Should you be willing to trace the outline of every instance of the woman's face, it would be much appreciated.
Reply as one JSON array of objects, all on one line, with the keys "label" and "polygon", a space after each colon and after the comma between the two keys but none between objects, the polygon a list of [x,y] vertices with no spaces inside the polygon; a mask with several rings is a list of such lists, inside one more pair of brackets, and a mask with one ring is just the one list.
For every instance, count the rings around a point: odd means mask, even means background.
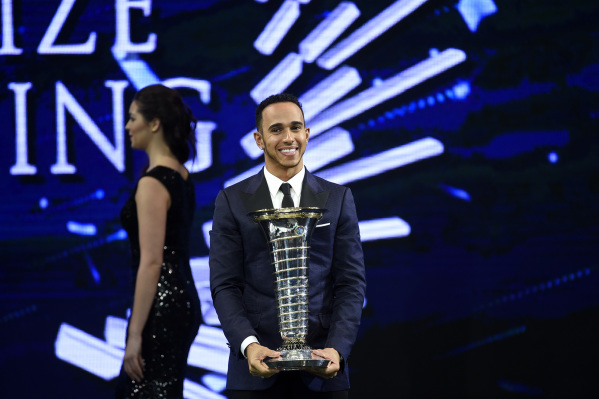
[{"label": "woman's face", "polygon": [[138,111],[138,107],[136,101],[133,101],[129,110],[129,118],[125,128],[128,132],[130,139],[132,148],[136,149],[145,150],[147,147],[153,136],[152,130],[150,124]]}]

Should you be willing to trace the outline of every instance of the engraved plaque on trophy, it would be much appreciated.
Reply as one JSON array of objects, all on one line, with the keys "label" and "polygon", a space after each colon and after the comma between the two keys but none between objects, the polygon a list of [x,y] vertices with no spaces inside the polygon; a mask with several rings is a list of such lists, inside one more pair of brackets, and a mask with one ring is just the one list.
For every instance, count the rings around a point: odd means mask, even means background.
[{"label": "engraved plaque on trophy", "polygon": [[306,341],[308,330],[309,299],[308,266],[311,235],[317,221],[322,217],[324,209],[309,207],[270,209],[249,213],[254,221],[261,226],[266,235],[273,269],[279,328],[283,341],[282,346],[276,349],[281,353],[279,358],[266,360],[268,367],[284,370],[297,370],[305,368],[318,367],[326,368],[330,361],[312,354],[312,350]]}]

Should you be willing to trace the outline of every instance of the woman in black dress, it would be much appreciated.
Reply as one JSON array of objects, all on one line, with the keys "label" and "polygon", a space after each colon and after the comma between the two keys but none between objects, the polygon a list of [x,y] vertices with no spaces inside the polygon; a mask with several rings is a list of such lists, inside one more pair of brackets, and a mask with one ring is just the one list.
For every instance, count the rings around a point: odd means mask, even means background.
[{"label": "woman in black dress", "polygon": [[195,128],[196,120],[177,92],[162,85],[151,85],[139,91],[132,102],[126,127],[134,149],[145,150],[149,159],[149,166],[121,211],[121,221],[128,234],[131,246],[135,279],[133,305],[128,327],[123,369],[128,378],[123,378],[126,382],[117,388],[117,397],[136,398],[183,398],[183,387],[189,350],[201,323],[200,303],[189,265],[189,239],[195,204],[195,190],[188,171],[184,166],[190,154],[190,148],[195,152]]}]

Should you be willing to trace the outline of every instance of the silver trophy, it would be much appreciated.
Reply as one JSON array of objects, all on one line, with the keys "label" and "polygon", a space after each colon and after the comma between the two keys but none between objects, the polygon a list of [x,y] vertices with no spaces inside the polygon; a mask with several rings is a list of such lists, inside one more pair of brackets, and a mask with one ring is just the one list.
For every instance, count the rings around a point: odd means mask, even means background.
[{"label": "silver trophy", "polygon": [[316,367],[326,368],[329,361],[312,353],[312,349],[307,343],[309,303],[308,265],[311,235],[316,222],[322,217],[324,209],[309,207],[270,209],[257,211],[250,213],[255,223],[259,224],[266,234],[273,269],[279,328],[283,341],[282,346],[276,349],[281,353],[279,358],[270,359],[265,362],[271,369],[294,370]]}]

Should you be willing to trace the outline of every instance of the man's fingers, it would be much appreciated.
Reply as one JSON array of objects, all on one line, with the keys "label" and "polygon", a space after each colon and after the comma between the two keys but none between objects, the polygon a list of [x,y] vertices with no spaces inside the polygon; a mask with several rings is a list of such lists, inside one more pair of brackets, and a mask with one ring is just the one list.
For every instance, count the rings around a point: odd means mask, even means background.
[{"label": "man's fingers", "polygon": [[[276,369],[271,369],[265,361],[268,356],[264,356],[263,358],[248,359],[250,372],[251,375],[257,377],[268,378],[280,371]],[[276,352],[273,352],[273,356],[279,357],[280,353]]]}]

